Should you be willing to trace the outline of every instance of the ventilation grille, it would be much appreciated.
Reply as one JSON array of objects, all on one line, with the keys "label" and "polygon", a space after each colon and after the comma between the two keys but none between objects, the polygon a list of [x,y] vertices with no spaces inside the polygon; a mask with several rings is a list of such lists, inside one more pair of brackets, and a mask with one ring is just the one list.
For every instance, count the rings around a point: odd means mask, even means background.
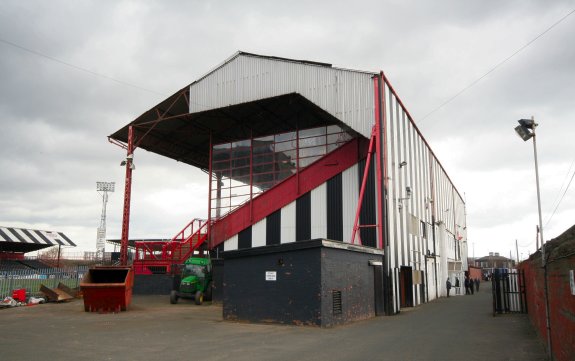
[{"label": "ventilation grille", "polygon": [[341,315],[342,313],[342,298],[341,291],[337,290],[333,290],[332,292],[333,306],[333,315]]}]

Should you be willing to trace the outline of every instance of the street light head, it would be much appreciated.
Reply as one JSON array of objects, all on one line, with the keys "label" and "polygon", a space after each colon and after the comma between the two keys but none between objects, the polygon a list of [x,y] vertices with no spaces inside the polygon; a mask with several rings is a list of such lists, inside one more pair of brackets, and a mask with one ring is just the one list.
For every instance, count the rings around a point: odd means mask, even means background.
[{"label": "street light head", "polygon": [[518,120],[518,122],[520,125],[526,128],[531,129],[535,128],[537,125],[534,120],[535,119],[522,119]]},{"label": "street light head", "polygon": [[525,141],[526,141],[533,137],[534,135],[535,134],[530,131],[530,128],[528,128],[522,125],[518,125],[520,126],[515,127],[515,130],[518,135]]}]

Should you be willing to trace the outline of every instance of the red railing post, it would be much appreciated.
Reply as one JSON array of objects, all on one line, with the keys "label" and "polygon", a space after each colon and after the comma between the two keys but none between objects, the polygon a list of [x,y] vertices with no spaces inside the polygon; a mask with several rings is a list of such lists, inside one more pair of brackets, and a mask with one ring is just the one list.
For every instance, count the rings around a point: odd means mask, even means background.
[{"label": "red railing post", "polygon": [[133,137],[133,126],[129,126],[128,133],[128,138],[126,164],[125,186],[124,201],[123,213],[122,232],[120,252],[120,264],[123,266],[127,265],[127,260],[129,233],[130,206],[131,196],[132,171],[133,163],[134,140]]}]

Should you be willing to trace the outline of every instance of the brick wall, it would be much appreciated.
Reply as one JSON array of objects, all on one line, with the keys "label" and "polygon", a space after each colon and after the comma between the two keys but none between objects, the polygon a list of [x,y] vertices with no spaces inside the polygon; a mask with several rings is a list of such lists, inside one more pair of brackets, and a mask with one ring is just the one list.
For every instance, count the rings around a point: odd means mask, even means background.
[{"label": "brick wall", "polygon": [[[571,295],[569,271],[575,269],[575,225],[562,235],[546,244],[547,274],[551,337],[551,344],[555,360],[560,361],[572,360],[575,353],[575,295]],[[541,259],[541,253],[539,252],[530,257],[530,259],[521,263],[519,267],[525,271],[527,301],[529,318],[537,330],[542,341],[546,344],[547,340],[544,282],[545,277]]]},{"label": "brick wall", "polygon": [[482,272],[480,267],[469,266],[469,275],[473,280],[478,279],[481,281],[483,280],[482,276]]}]

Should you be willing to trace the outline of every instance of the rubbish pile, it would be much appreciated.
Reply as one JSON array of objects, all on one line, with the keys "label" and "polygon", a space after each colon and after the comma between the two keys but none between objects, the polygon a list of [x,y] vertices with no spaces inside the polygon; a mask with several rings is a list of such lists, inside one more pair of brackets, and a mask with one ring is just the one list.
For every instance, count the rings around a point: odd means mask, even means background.
[{"label": "rubbish pile", "polygon": [[72,299],[81,297],[81,293],[76,289],[72,289],[61,283],[60,282],[56,288],[50,288],[40,284],[40,292],[46,297],[27,297],[25,288],[13,290],[12,297],[9,296],[0,301],[0,308],[36,305],[48,302],[60,302],[72,300]]},{"label": "rubbish pile", "polygon": [[34,297],[26,298],[26,289],[16,289],[18,290],[13,290],[12,297],[9,296],[4,298],[0,303],[0,308],[13,307],[32,305],[38,304],[46,302],[45,298],[38,298]]}]

